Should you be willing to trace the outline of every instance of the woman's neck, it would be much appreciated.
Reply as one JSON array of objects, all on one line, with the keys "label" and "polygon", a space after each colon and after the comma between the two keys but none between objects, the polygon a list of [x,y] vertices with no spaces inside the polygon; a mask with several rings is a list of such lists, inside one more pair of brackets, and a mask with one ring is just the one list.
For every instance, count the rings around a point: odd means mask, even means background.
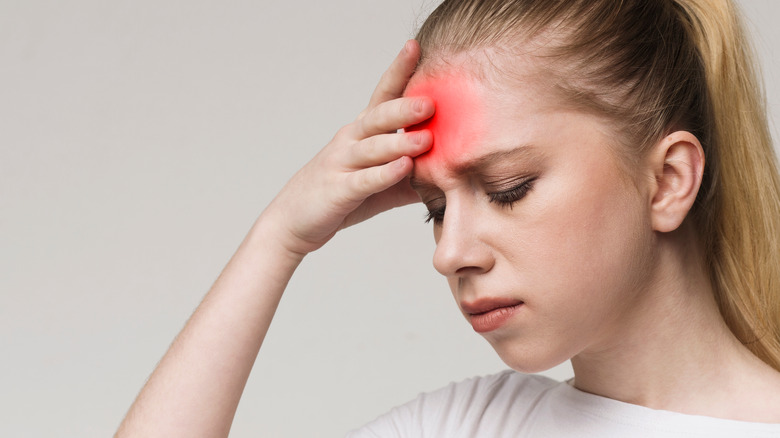
[{"label": "woman's neck", "polygon": [[702,255],[690,230],[659,236],[658,256],[647,288],[609,330],[605,336],[572,359],[575,376],[574,384],[579,390],[647,407],[684,413],[756,422],[780,422],[780,374],[757,358],[736,339],[720,315],[704,265]]}]

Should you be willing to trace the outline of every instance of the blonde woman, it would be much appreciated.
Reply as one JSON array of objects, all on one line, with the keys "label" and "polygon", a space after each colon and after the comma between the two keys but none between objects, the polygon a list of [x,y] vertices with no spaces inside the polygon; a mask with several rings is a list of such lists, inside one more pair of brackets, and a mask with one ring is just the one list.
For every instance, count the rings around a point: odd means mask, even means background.
[{"label": "blonde woman", "polygon": [[[511,370],[458,383],[416,399],[354,432],[352,436],[665,436],[780,436],[780,181],[749,51],[734,4],[726,0],[454,0],[446,1],[435,10],[385,73],[367,108],[290,181],[259,218],[233,258],[153,374],[120,427],[119,436],[226,436],[242,391],[285,286],[303,257],[331,239],[338,231],[388,209],[420,200],[427,206],[437,244],[433,265],[446,277],[462,315],[489,342]],[[561,383],[527,374],[547,369],[571,358],[576,378]]]}]

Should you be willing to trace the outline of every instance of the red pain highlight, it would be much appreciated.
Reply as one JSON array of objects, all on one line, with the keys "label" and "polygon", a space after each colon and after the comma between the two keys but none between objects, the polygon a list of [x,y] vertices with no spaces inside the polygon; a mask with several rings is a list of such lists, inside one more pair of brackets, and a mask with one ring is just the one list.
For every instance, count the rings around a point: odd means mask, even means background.
[{"label": "red pain highlight", "polygon": [[422,161],[432,160],[437,164],[450,164],[456,162],[473,148],[479,141],[484,130],[482,100],[478,92],[479,88],[472,78],[466,75],[447,75],[443,76],[427,77],[411,84],[407,91],[406,95],[411,97],[420,96],[430,97],[434,102],[436,110],[433,116],[425,122],[409,127],[406,131],[414,131],[426,129],[432,133],[433,145],[427,153],[416,159]]}]

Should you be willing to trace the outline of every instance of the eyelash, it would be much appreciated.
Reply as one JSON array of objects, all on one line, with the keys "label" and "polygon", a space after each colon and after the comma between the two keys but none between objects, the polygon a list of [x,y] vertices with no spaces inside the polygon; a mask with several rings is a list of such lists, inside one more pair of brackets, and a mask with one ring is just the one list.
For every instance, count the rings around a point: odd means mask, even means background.
[{"label": "eyelash", "polygon": [[[533,187],[536,178],[534,177],[525,180],[516,186],[504,191],[492,193],[488,193],[489,201],[498,205],[503,208],[507,207],[511,209],[515,203],[524,198]],[[434,225],[438,225],[443,222],[445,207],[430,210],[426,213],[425,223],[433,221]]]}]

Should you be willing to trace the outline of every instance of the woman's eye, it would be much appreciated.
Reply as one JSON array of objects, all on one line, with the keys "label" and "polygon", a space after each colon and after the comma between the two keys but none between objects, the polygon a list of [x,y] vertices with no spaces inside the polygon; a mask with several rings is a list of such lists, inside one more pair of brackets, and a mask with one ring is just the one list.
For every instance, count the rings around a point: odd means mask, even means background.
[{"label": "woman's eye", "polygon": [[439,225],[443,222],[446,206],[446,200],[444,196],[440,196],[440,197],[432,199],[425,200],[424,203],[428,211],[425,218],[425,224],[433,221],[434,225]]},{"label": "woman's eye", "polygon": [[507,190],[488,194],[490,201],[504,207],[512,207],[514,203],[522,199],[532,188],[536,178],[534,177],[525,180],[521,183]]},{"label": "woman's eye", "polygon": [[443,222],[445,207],[440,207],[442,208],[429,209],[426,215],[425,223],[429,223],[429,222],[433,221],[434,225],[439,225]]},{"label": "woman's eye", "polygon": [[[497,204],[502,207],[512,207],[514,203],[525,197],[532,188],[537,177],[532,177],[524,180],[520,183],[506,190],[496,192],[488,193],[489,201]],[[442,224],[444,219],[446,206],[439,202],[433,202],[428,205],[428,211],[425,218],[425,223],[433,222],[433,224],[437,226]]]}]

